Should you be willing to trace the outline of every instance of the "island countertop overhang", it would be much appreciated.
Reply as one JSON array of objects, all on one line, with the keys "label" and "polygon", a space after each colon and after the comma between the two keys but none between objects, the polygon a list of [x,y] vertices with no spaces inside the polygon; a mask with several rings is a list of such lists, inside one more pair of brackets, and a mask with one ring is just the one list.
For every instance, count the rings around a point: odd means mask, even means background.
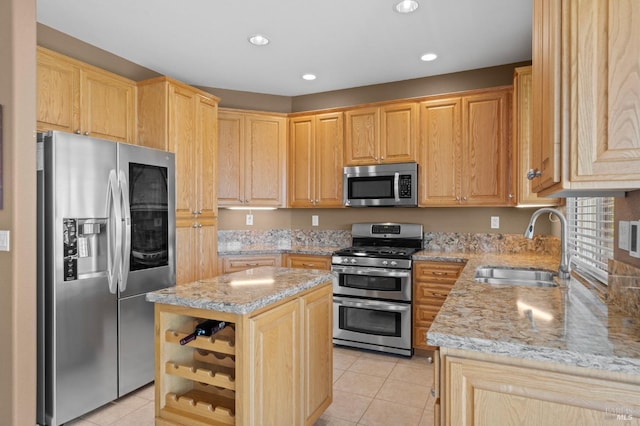
[{"label": "island countertop overhang", "polygon": [[243,315],[248,314],[278,302],[335,279],[335,274],[329,271],[313,270],[279,267],[260,267],[243,271],[231,273],[197,281],[152,292],[146,295],[146,300],[150,302]]}]

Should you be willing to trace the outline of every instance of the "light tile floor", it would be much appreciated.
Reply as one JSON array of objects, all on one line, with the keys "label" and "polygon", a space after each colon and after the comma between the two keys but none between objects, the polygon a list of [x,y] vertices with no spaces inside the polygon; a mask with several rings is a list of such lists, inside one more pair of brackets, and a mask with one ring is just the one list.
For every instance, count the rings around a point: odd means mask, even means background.
[{"label": "light tile floor", "polygon": [[[433,426],[433,398],[430,393],[433,382],[433,368],[422,355],[410,358],[334,346],[334,383],[333,402],[314,426],[353,426],[357,425],[388,426]],[[96,410],[65,425],[82,426],[154,426],[154,386],[152,384]]]}]

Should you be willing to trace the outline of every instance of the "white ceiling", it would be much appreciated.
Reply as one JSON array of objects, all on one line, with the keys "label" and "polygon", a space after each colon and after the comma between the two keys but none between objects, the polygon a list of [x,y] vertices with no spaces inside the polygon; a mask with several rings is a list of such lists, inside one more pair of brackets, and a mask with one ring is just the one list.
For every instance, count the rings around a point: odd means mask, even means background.
[{"label": "white ceiling", "polygon": [[[37,21],[150,69],[193,85],[287,96],[293,96],[423,77],[531,60],[531,0],[421,0],[417,11],[406,16],[393,11],[396,0],[63,0],[37,0]],[[272,42],[262,48],[249,44],[247,38],[256,33],[267,35]],[[426,52],[436,52],[439,56],[435,62],[422,62],[419,57]],[[318,79],[309,82],[301,79],[303,73],[315,73]]]}]

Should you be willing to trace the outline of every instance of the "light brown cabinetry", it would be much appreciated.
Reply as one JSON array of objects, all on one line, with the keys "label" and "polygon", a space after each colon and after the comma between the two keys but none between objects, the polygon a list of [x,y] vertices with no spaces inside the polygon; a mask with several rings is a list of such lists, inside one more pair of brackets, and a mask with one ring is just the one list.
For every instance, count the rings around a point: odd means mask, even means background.
[{"label": "light brown cabinetry", "polygon": [[426,343],[426,335],[430,327],[451,289],[455,283],[465,265],[464,263],[456,262],[426,261],[418,261],[414,262],[413,283],[413,348],[431,350],[436,349]]},{"label": "light brown cabinetry", "polygon": [[286,116],[282,115],[221,109],[219,115],[218,188],[218,206],[251,206],[284,207],[286,202],[286,139],[287,135]]},{"label": "light brown cabinetry", "polygon": [[315,269],[324,270],[331,270],[331,256],[302,254],[285,254],[283,261],[284,266],[291,268]]},{"label": "light brown cabinetry", "polygon": [[474,92],[461,97],[446,97],[430,99],[420,103],[420,151],[419,155],[420,173],[420,193],[419,206],[506,206],[514,203],[510,182],[511,152],[511,86]]},{"label": "light brown cabinetry", "polygon": [[272,255],[268,254],[266,255],[229,255],[221,256],[219,260],[219,268],[220,274],[224,274],[264,266],[280,266],[281,262],[281,257],[277,254]]},{"label": "light brown cabinetry", "polygon": [[[187,424],[192,425],[312,425],[332,402],[332,285],[328,282],[304,293],[246,315],[235,314],[161,304],[155,305],[156,335],[156,424],[163,425]],[[183,346],[178,342],[193,330],[194,326],[205,319],[213,319],[227,322],[226,328],[211,337],[201,336]]]},{"label": "light brown cabinetry", "polygon": [[289,125],[289,164],[288,168],[289,190],[289,207],[343,207],[342,183],[343,165],[343,116],[341,112],[331,113],[308,115],[290,118]]},{"label": "light brown cabinetry", "polygon": [[533,12],[533,57],[534,146],[532,169],[534,190],[546,194],[566,195],[640,189],[640,95],[635,88],[639,85],[637,69],[640,64],[639,56],[627,54],[640,50],[640,27],[636,21],[640,11],[640,4],[633,1],[620,1],[582,2],[535,0]]},{"label": "light brown cabinetry", "polygon": [[349,166],[382,163],[395,163],[416,161],[417,132],[417,104],[413,101],[403,103],[393,103],[377,106],[361,107],[345,111],[345,126],[344,163]]},{"label": "light brown cabinetry", "polygon": [[532,183],[526,176],[531,164],[532,126],[532,66],[517,67],[514,72],[513,115],[513,149],[512,176],[514,176],[512,183],[515,187],[518,206],[547,206],[560,204],[560,200],[556,198],[538,197],[536,193],[531,190]]},{"label": "light brown cabinetry", "polygon": [[38,131],[56,130],[122,142],[136,143],[136,85],[133,81],[39,46],[37,52],[37,127]]},{"label": "light brown cabinetry", "polygon": [[216,179],[217,149],[217,108],[218,98],[200,90],[166,77],[160,77],[140,82],[138,87],[139,135],[139,144],[154,148],[174,152],[176,161],[176,277],[178,285],[216,275],[217,263],[217,230],[216,226],[217,210],[217,183]]},{"label": "light brown cabinetry", "polygon": [[591,426],[619,423],[637,424],[637,417],[640,412],[640,385],[629,380],[628,376],[623,379],[612,372],[609,379],[606,373],[577,367],[565,367],[539,362],[520,362],[504,358],[493,357],[489,360],[484,360],[482,355],[475,355],[459,351],[455,356],[444,356],[443,369],[446,383],[442,395],[444,411],[443,425],[462,425],[495,426],[520,424],[551,425],[578,425]]}]

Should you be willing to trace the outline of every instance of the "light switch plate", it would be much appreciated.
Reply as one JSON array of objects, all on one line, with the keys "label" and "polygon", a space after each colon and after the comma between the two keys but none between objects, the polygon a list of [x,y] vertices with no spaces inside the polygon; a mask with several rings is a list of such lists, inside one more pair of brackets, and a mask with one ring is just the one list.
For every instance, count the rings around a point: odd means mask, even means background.
[{"label": "light switch plate", "polygon": [[319,216],[317,215],[312,215],[312,226],[319,226]]},{"label": "light switch plate", "polygon": [[10,251],[10,231],[8,230],[0,230],[0,251]]},{"label": "light switch plate", "polygon": [[630,225],[630,221],[619,221],[618,234],[618,249],[629,251],[629,241],[630,233],[629,235]]}]

